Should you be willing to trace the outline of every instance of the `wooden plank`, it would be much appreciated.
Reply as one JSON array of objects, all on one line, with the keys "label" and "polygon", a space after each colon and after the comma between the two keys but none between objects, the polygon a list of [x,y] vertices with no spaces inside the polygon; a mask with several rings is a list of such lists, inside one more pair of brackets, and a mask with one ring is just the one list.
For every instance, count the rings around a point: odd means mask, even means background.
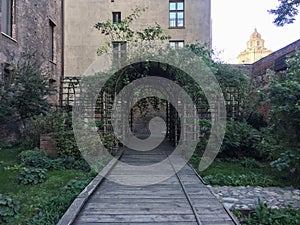
[{"label": "wooden plank", "polygon": [[78,220],[76,222],[80,224],[87,223],[99,222],[103,222],[108,223],[106,222],[115,223],[121,222],[124,223],[131,223],[158,222],[162,223],[163,222],[195,222],[195,218],[193,214],[181,215],[168,214],[162,215],[154,215],[156,214],[148,215],[137,215],[133,214],[131,215],[102,215],[100,216],[96,215],[92,217],[90,215],[86,215],[80,216]]},{"label": "wooden plank", "polygon": [[[169,152],[166,147],[162,147],[162,152],[158,149],[147,152],[139,152],[130,150],[126,150],[122,156],[121,160],[126,163],[142,167],[139,169],[133,169],[123,165],[118,164],[112,169],[107,178],[98,186],[78,214],[73,224],[87,225],[108,224],[112,225],[125,224],[149,224],[156,225],[160,224],[169,225],[193,225],[197,224],[206,225],[217,225],[234,224],[231,218],[227,212],[190,166],[186,165],[178,172],[178,177],[172,174],[174,172],[173,168],[179,165],[183,160],[174,156],[166,161],[164,168],[158,170],[155,168],[147,170],[141,166],[158,162],[165,159]],[[150,178],[156,178],[162,182],[145,186],[122,185],[114,182],[110,178],[118,179],[122,182],[131,181],[140,183],[142,181],[148,182]],[[170,174],[172,177],[166,178],[165,174]],[[200,219],[198,224],[195,214]],[[175,166],[169,163],[174,162]]]},{"label": "wooden plank", "polygon": [[74,225],[198,225],[198,223],[196,222],[190,222],[192,221],[186,222],[179,222],[171,221],[173,222],[168,222],[164,221],[166,222],[139,222],[128,222],[130,223],[123,222],[119,223],[113,222],[112,223],[106,222],[86,222],[88,223],[80,222],[75,222]]}]

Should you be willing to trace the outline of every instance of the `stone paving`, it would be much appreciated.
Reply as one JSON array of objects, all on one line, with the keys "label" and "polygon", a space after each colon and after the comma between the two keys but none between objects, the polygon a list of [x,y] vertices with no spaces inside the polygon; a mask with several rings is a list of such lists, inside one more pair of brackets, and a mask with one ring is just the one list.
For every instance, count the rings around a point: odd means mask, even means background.
[{"label": "stone paving", "polygon": [[300,208],[300,189],[294,189],[289,187],[285,188],[273,187],[267,187],[265,188],[261,187],[241,186],[237,187],[227,186],[212,186],[208,185],[208,186],[214,194],[224,205],[226,207],[230,209],[249,210],[254,209],[258,204],[258,198],[272,208],[282,208],[286,207],[290,205],[291,207]]}]

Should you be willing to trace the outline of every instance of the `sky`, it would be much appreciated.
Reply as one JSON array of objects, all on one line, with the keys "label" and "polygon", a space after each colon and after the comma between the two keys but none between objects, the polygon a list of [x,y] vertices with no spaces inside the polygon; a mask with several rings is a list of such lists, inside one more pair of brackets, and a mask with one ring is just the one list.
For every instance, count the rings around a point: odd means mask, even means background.
[{"label": "sky", "polygon": [[292,24],[288,24],[283,27],[277,27],[273,22],[275,16],[267,12],[267,10],[276,8],[278,4],[278,0],[211,0],[212,4],[212,47],[216,53],[216,57],[227,63],[236,63],[238,54],[246,49],[246,44],[255,28],[257,28],[257,30],[265,41],[265,48],[275,51],[299,39],[300,39],[300,15],[296,16],[296,21]]}]

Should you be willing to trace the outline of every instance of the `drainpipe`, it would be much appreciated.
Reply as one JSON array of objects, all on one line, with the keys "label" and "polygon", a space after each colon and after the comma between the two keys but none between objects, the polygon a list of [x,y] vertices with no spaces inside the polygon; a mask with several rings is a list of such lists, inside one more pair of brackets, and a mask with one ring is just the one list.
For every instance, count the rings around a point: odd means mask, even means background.
[{"label": "drainpipe", "polygon": [[59,106],[62,107],[63,105],[63,84],[62,82],[64,78],[64,22],[65,22],[64,18],[65,14],[64,9],[65,3],[64,5],[64,0],[61,0],[61,72],[60,79],[59,96]]}]

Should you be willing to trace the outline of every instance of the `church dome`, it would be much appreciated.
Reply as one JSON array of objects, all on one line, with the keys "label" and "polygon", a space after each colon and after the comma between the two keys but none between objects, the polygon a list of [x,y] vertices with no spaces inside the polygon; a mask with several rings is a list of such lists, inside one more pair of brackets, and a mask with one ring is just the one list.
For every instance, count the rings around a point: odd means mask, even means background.
[{"label": "church dome", "polygon": [[256,27],[255,29],[251,36],[251,39],[261,39],[261,34],[257,32],[257,31]]}]

